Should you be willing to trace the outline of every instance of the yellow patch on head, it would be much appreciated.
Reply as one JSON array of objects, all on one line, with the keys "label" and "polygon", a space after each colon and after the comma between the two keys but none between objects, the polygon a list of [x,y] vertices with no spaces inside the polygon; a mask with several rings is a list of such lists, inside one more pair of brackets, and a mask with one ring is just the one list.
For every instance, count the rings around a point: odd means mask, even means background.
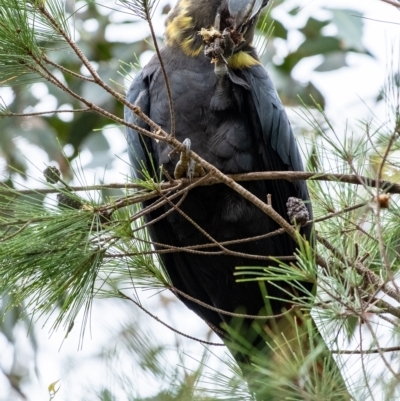
[{"label": "yellow patch on head", "polygon": [[195,57],[199,55],[203,49],[202,45],[196,48],[194,46],[195,38],[197,34],[195,30],[195,25],[192,17],[188,15],[188,9],[191,4],[191,0],[181,0],[178,5],[180,13],[167,23],[166,30],[165,41],[168,46],[179,46],[185,54],[191,57]]},{"label": "yellow patch on head", "polygon": [[176,22],[176,27],[180,29],[189,29],[194,28],[193,19],[192,17],[183,15],[174,19],[175,24]]},{"label": "yellow patch on head", "polygon": [[180,46],[184,53],[189,56],[194,57],[198,56],[201,52],[203,48],[203,46],[201,46],[198,48],[193,48],[193,41],[194,41],[193,37],[187,37],[187,38],[183,40],[180,44]]},{"label": "yellow patch on head", "polygon": [[189,17],[180,15],[175,18],[167,25],[166,30],[167,44],[172,45],[178,43],[182,40],[182,30],[193,28],[192,17]]},{"label": "yellow patch on head", "polygon": [[258,65],[261,63],[251,55],[245,51],[241,51],[237,53],[232,55],[228,60],[228,66],[233,69],[242,69],[249,68],[253,66]]},{"label": "yellow patch on head", "polygon": [[179,4],[180,6],[180,8],[184,9],[186,11],[190,5],[190,0],[181,0]]}]

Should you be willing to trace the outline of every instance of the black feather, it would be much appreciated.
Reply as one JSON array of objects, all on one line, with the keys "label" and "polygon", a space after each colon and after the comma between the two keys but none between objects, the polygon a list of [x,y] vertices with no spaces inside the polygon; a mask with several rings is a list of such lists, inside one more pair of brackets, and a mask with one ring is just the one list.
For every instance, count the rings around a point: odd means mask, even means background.
[{"label": "black feather", "polygon": [[[252,67],[239,73],[239,77],[247,82],[251,89],[236,87],[235,91],[241,91],[242,104],[235,104],[225,111],[213,110],[209,106],[218,85],[212,66],[205,57],[189,58],[177,49],[165,48],[162,54],[172,89],[176,114],[176,136],[180,142],[189,136],[194,151],[225,173],[242,173],[256,171],[302,170],[301,159],[286,114],[267,73],[262,66]],[[236,266],[251,265],[270,265],[272,262],[229,256],[202,256],[181,252],[170,255],[162,255],[163,264],[177,288],[213,306],[231,311],[241,307],[251,314],[257,314],[264,305],[256,283],[236,284],[233,273]],[[264,234],[280,227],[267,216],[231,189],[221,185],[193,189],[180,208],[217,241],[239,239]],[[159,66],[157,59],[153,59],[136,78],[127,96],[131,103],[136,104],[167,132],[170,128],[166,89],[162,77],[158,72]],[[177,246],[187,246],[208,243],[207,238],[182,216],[175,212],[152,226],[150,233],[154,241]],[[265,202],[268,194],[272,194],[272,206],[287,219],[286,202],[290,196],[309,201],[306,183],[280,180],[247,182],[243,186]],[[143,161],[149,169],[162,163],[172,176],[176,164],[168,158],[169,150],[165,144],[144,138],[129,128],[127,134],[133,168],[137,170]],[[232,246],[228,249],[251,254],[278,256],[293,255],[296,247],[293,240],[285,234],[268,239]],[[183,302],[212,325],[219,327],[222,322],[229,322],[229,318],[195,304],[182,298]],[[146,217],[150,220],[165,212],[166,206]],[[274,312],[279,313],[283,305],[279,302],[272,301]],[[125,119],[141,124],[127,109]],[[274,286],[270,291],[284,297]],[[148,151],[153,159],[151,165]],[[308,202],[309,211],[312,217],[311,207]],[[210,246],[209,250],[219,250]]]},{"label": "black feather", "polygon": [[[213,64],[202,54],[196,57],[186,56],[179,46],[163,48],[162,57],[168,75],[174,101],[176,124],[175,131],[178,140],[191,139],[193,151],[225,173],[243,173],[261,171],[303,170],[298,148],[287,116],[270,78],[261,64],[242,70],[230,71],[223,84],[216,77]],[[176,288],[209,305],[232,312],[239,311],[254,315],[265,312],[265,302],[257,282],[237,283],[233,274],[237,266],[271,266],[274,262],[237,256],[217,255],[202,255],[181,252],[161,255],[162,262]],[[181,207],[182,211],[218,242],[242,239],[267,233],[280,228],[268,216],[228,187],[220,184],[207,187],[198,187],[189,192]],[[155,122],[168,132],[170,128],[168,98],[158,59],[154,57],[135,79],[127,95],[128,101],[139,106]],[[221,250],[179,213],[173,212],[148,228],[154,242],[181,247],[203,244],[211,244],[204,251],[216,252]],[[135,130],[127,129],[129,153],[135,176],[139,177],[142,162],[154,173],[161,164],[173,176],[176,159],[170,160],[168,145],[141,136]],[[291,197],[303,199],[307,204],[311,219],[312,213],[306,182],[275,181],[247,181],[241,185],[263,201],[267,202],[267,194],[271,194],[273,208],[287,220],[286,201]],[[227,246],[231,250],[245,254],[269,256],[292,256],[296,249],[296,244],[288,235],[282,234],[270,238]],[[231,317],[203,307],[180,296],[184,303],[221,334],[223,323],[231,324]],[[272,313],[277,314],[291,302],[286,293],[267,283],[267,292],[274,297],[288,299],[288,304],[271,298],[270,305]],[[214,16],[203,6],[200,11],[200,1],[191,5],[194,11],[199,10],[198,30],[204,21],[213,21]],[[241,334],[254,344],[261,341],[250,328],[253,321],[249,319],[242,324]],[[149,222],[169,210],[169,205],[148,214],[146,218]],[[126,108],[125,119],[148,129]],[[302,228],[302,233],[309,239],[311,227]],[[216,10],[218,1],[212,1],[211,10]],[[180,10],[174,9],[170,17],[170,21]],[[312,289],[312,283],[304,283],[305,288]],[[248,51],[253,55],[255,50],[249,47]]]}]

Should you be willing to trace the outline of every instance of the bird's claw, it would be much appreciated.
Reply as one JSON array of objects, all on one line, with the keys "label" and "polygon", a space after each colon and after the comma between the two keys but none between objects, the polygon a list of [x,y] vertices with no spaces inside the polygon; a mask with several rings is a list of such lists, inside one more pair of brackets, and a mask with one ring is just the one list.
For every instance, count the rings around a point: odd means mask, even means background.
[{"label": "bird's claw", "polygon": [[190,180],[188,181],[192,181],[195,175],[195,169],[196,163],[193,159],[189,159],[189,161],[187,171],[187,178]]},{"label": "bird's claw", "polygon": [[191,142],[189,138],[186,138],[181,144],[185,147],[185,151],[180,152],[180,159],[176,165],[174,172],[175,179],[180,179],[184,177],[188,178],[191,182],[194,177],[200,177],[205,175],[205,172],[202,166],[197,163],[189,157],[191,146]]},{"label": "bird's claw", "polygon": [[182,144],[185,148],[186,149],[185,151],[186,157],[189,157],[189,155],[191,148],[191,140],[188,138],[186,138],[182,143]]},{"label": "bird's claw", "polygon": [[225,28],[222,34],[219,32],[210,34],[205,40],[206,44],[204,52],[206,56],[211,59],[211,61],[217,65],[223,63],[226,65],[228,63],[228,59],[232,56],[235,47],[235,43],[231,36],[231,31],[229,28]]}]

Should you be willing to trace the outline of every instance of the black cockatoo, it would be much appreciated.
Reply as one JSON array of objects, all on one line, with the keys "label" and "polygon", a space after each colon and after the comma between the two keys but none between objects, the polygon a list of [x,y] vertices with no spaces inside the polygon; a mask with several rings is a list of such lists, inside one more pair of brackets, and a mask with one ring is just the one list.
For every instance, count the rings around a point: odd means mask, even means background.
[{"label": "black cockatoo", "polygon": [[[252,45],[257,19],[269,0],[179,0],[168,16],[166,22],[165,45],[160,53],[170,85],[175,116],[175,136],[201,157],[226,174],[272,171],[302,171],[303,166],[289,120],[267,71],[260,63],[256,50]],[[266,345],[263,326],[272,328],[270,320],[237,319],[199,304],[195,300],[225,311],[245,313],[249,315],[279,314],[291,306],[290,293],[300,295],[286,283],[265,284],[263,292],[257,282],[239,283],[234,275],[237,266],[277,266],[276,262],[269,260],[258,260],[244,255],[279,256],[294,256],[296,244],[287,233],[243,242],[237,240],[264,235],[281,227],[255,206],[224,184],[209,186],[199,186],[190,191],[179,207],[183,213],[172,211],[161,218],[172,206],[167,204],[146,215],[146,222],[159,219],[148,227],[152,241],[162,250],[162,244],[179,247],[211,244],[196,253],[182,251],[161,254],[162,263],[181,301],[198,315],[224,340],[239,363],[248,379],[251,374],[245,367],[251,362],[250,349],[254,347],[262,352]],[[162,165],[169,175],[177,177],[199,175],[203,173],[161,141],[156,141],[127,128],[128,150],[135,177],[142,178],[143,166],[156,178]],[[158,56],[154,57],[136,76],[127,94],[127,100],[138,107],[167,133],[171,131],[171,122],[168,95]],[[270,193],[273,208],[289,222],[287,203],[289,198],[302,199],[308,211],[308,218],[313,219],[307,186],[304,181],[260,180],[241,182],[242,186],[264,202]],[[150,128],[126,107],[125,120],[147,129]],[[253,383],[250,387],[260,400],[279,399],[264,393]],[[299,230],[303,238],[310,239],[312,225],[306,225]],[[220,250],[210,238],[222,244],[236,255],[228,255]],[[304,282],[304,289],[311,292],[314,284]],[[149,206],[152,200],[143,204]]]}]

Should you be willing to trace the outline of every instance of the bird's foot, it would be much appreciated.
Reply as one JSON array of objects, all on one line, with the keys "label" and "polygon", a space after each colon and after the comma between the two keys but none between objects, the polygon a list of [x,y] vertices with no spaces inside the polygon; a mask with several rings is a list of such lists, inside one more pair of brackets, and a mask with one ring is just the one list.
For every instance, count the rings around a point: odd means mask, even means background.
[{"label": "bird's foot", "polygon": [[221,35],[215,38],[215,40],[209,45],[209,49],[206,49],[206,55],[211,56],[211,61],[214,63],[223,62],[226,64],[228,63],[228,59],[232,56],[235,48],[235,44],[231,36],[231,29],[225,28]]},{"label": "bird's foot", "polygon": [[181,143],[186,149],[180,153],[180,159],[176,165],[174,172],[175,179],[180,179],[186,177],[191,181],[194,177],[201,177],[205,175],[205,172],[202,166],[197,163],[189,157],[191,146],[191,142],[189,138],[187,138]]},{"label": "bird's foot", "polygon": [[205,48],[204,52],[206,56],[211,59],[211,63],[215,64],[215,73],[217,77],[223,77],[229,74],[228,67],[228,60],[233,55],[236,48],[238,46],[243,42],[243,35],[234,29],[227,27],[221,32],[213,27],[209,29],[202,28],[200,35],[202,36],[205,43]]},{"label": "bird's foot", "polygon": [[243,36],[240,32],[234,29],[227,27],[221,32],[217,29],[213,27],[209,29],[202,28],[199,33],[202,37],[205,44],[205,55],[214,63],[219,60],[223,60],[226,64],[229,58],[233,55],[235,48],[241,44],[244,41]]},{"label": "bird's foot", "polygon": [[202,177],[206,175],[206,173],[203,167],[192,159],[190,159],[187,173],[187,177],[191,182],[193,178]]},{"label": "bird's foot", "polygon": [[180,152],[180,159],[176,165],[174,172],[174,175],[175,179],[180,179],[186,176],[189,166],[189,159],[190,161],[189,155],[191,147],[191,140],[187,137],[181,144],[185,147],[185,151]]},{"label": "bird's foot", "polygon": [[232,36],[233,35],[235,37],[233,30],[229,28],[225,28],[222,33],[214,28],[206,29],[202,28],[200,35],[202,36],[206,46],[204,51],[206,56],[211,59],[211,62],[216,64],[221,63],[227,64],[229,57],[231,57],[234,51],[236,44]]}]

